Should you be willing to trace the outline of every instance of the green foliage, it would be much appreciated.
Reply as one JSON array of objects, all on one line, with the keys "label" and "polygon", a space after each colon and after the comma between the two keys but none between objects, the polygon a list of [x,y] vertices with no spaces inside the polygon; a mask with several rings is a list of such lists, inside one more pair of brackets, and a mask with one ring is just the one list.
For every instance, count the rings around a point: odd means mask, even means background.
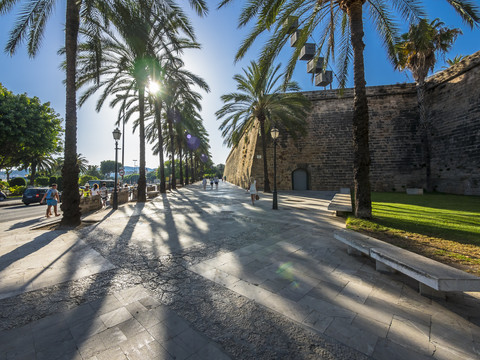
[{"label": "green foliage", "polygon": [[98,166],[92,165],[88,165],[85,174],[88,175],[95,177],[99,179],[102,178],[102,174],[97,167]]},{"label": "green foliage", "polygon": [[49,186],[50,184],[50,178],[48,177],[39,177],[35,179],[35,182],[37,186],[43,186],[41,187]]},{"label": "green foliage", "polygon": [[86,184],[89,180],[98,180],[99,178],[94,176],[88,175],[84,175],[79,178],[79,185],[82,186]]},{"label": "green foliage", "polygon": [[[105,160],[100,163],[100,171],[104,178],[106,178],[108,174],[115,172],[115,161],[111,160]],[[117,169],[120,169],[122,165],[120,164],[122,163],[117,162]]]},{"label": "green foliage", "polygon": [[50,107],[50,103],[44,103],[43,105],[37,97],[30,98],[25,95],[27,94],[15,95],[0,84],[0,127],[2,130],[0,133],[0,168],[23,165],[28,166],[49,154],[59,151],[61,147],[60,138],[60,133],[63,131],[61,127],[61,119],[57,113]]},{"label": "green foliage", "polygon": [[49,185],[56,183],[57,185],[57,189],[58,191],[62,191],[63,189],[63,178],[60,176],[56,177],[50,177]]},{"label": "green foliage", "polygon": [[136,184],[138,182],[139,176],[138,174],[131,174],[124,176],[124,183],[132,184]]},{"label": "green foliage", "polygon": [[5,181],[1,181],[0,179],[0,190],[6,190],[9,186],[9,184]]},{"label": "green foliage", "polygon": [[17,186],[25,186],[27,185],[26,180],[22,177],[15,177],[17,178],[10,179],[9,184],[10,187]]},{"label": "green foliage", "polygon": [[157,180],[157,172],[155,171],[151,171],[146,174],[146,177],[147,181],[152,183],[156,178]]},{"label": "green foliage", "polygon": [[17,196],[22,195],[26,188],[26,186],[22,186],[14,185],[16,186],[11,186],[10,185],[9,190],[12,196]]}]

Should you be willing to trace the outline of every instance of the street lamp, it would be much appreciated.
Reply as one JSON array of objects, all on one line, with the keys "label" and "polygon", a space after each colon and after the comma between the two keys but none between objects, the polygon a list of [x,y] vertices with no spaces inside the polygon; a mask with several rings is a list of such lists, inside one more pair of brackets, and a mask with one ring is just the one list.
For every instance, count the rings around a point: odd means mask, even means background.
[{"label": "street lamp", "polygon": [[113,132],[113,137],[115,141],[115,177],[114,190],[113,205],[113,209],[116,210],[118,209],[118,194],[117,185],[118,177],[117,179],[118,173],[117,175],[118,169],[117,170],[118,164],[118,141],[121,137],[122,133],[121,132],[117,127]]},{"label": "street lamp", "polygon": [[277,210],[278,208],[277,193],[276,172],[276,153],[277,139],[279,136],[279,130],[276,128],[272,128],[271,131],[271,135],[273,140],[274,146],[274,183],[273,196],[273,200],[272,209]]}]

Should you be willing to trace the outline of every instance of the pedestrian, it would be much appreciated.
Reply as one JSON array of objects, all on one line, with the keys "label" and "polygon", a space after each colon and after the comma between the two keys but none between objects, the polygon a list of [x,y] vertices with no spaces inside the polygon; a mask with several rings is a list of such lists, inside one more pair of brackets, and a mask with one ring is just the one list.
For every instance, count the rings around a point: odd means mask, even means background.
[{"label": "pedestrian", "polygon": [[106,207],[106,203],[108,195],[108,190],[106,186],[106,182],[102,183],[102,187],[100,189],[100,194],[102,202],[102,207]]},{"label": "pedestrian", "polygon": [[218,188],[218,186],[219,180],[217,176],[215,176],[214,179],[215,184],[216,188],[217,190]]},{"label": "pedestrian", "polygon": [[203,189],[206,190],[207,180],[205,176],[204,176],[202,181]]},{"label": "pedestrian", "polygon": [[88,183],[85,184],[85,189],[83,191],[83,197],[86,198],[91,196],[91,191]]},{"label": "pedestrian", "polygon": [[61,216],[58,213],[57,209],[57,205],[59,200],[59,196],[57,188],[57,184],[53,183],[50,188],[44,195],[40,203],[43,203],[46,198],[47,207],[46,214],[47,218],[51,216],[51,208],[53,207],[55,215],[56,216]]},{"label": "pedestrian", "polygon": [[99,195],[100,193],[99,186],[96,182],[93,186],[93,189],[91,191],[91,195],[94,196]]},{"label": "pedestrian", "polygon": [[210,178],[210,181],[211,189],[213,189],[213,185],[214,181],[213,178]]},{"label": "pedestrian", "polygon": [[257,192],[256,185],[256,181],[253,176],[250,179],[250,183],[249,190],[251,198],[251,199],[252,204],[253,206],[256,198]]}]

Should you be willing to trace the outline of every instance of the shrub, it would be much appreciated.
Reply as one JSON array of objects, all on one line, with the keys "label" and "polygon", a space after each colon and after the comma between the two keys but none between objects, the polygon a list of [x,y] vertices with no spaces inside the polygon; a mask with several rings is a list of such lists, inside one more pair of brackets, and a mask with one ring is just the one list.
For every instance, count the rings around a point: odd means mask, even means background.
[{"label": "shrub", "polygon": [[89,180],[98,180],[98,178],[94,176],[85,174],[87,175],[82,175],[79,179],[79,185],[82,186],[86,184]]},{"label": "shrub", "polygon": [[26,180],[22,177],[18,177],[14,178],[9,181],[9,185],[10,187],[19,186],[25,186],[27,185]]},{"label": "shrub", "polygon": [[50,178],[48,177],[38,177],[35,181],[36,185],[46,187],[44,186],[48,186],[52,183],[50,183]]},{"label": "shrub", "polygon": [[6,190],[9,186],[9,184],[5,181],[0,181],[0,189],[2,190]]},{"label": "shrub", "polygon": [[13,186],[9,187],[9,190],[12,196],[16,196],[23,195],[24,192],[26,188],[26,186],[21,186],[15,185],[17,186]]}]

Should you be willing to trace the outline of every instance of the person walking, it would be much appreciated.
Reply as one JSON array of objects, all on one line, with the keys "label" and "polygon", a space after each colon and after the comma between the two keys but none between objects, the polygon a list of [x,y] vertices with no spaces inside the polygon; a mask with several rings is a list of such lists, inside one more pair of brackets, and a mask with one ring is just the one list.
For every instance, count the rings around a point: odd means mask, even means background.
[{"label": "person walking", "polygon": [[217,176],[215,176],[214,179],[215,185],[217,190],[218,190],[218,186],[219,180]]},{"label": "person walking", "polygon": [[249,190],[251,198],[251,199],[252,204],[253,206],[256,198],[257,192],[256,185],[256,181],[253,176],[250,179],[250,183]]},{"label": "person walking", "polygon": [[106,182],[102,183],[102,187],[100,189],[100,194],[102,202],[102,207],[106,207],[106,203],[108,195],[108,190],[106,186]]},{"label": "person walking", "polygon": [[83,191],[83,197],[86,198],[91,196],[91,191],[88,183],[85,184],[85,189]]},{"label": "person walking", "polygon": [[57,209],[57,205],[59,200],[59,196],[57,188],[57,184],[53,183],[50,188],[44,195],[40,203],[43,203],[45,199],[47,204],[46,217],[49,218],[51,213],[51,208],[53,207],[55,215],[56,216],[61,216],[58,213]]},{"label": "person walking", "polygon": [[206,177],[203,177],[202,183],[204,191],[205,190],[206,190],[207,181]]},{"label": "person walking", "polygon": [[210,181],[211,189],[213,189],[213,185],[214,181],[213,178],[210,178]]},{"label": "person walking", "polygon": [[94,183],[93,188],[91,191],[91,195],[94,196],[98,195],[100,194],[99,185],[96,183]]}]

